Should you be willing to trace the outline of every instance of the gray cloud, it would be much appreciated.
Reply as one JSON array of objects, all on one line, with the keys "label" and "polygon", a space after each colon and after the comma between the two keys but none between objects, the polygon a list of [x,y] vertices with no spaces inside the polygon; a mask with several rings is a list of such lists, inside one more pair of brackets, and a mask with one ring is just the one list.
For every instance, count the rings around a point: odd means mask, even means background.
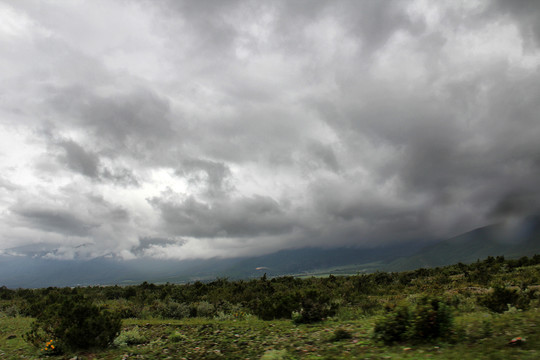
[{"label": "gray cloud", "polygon": [[12,246],[28,244],[37,236],[52,244],[92,244],[83,248],[89,255],[152,256],[167,251],[180,258],[262,253],[286,247],[356,245],[368,246],[406,240],[444,238],[512,216],[522,216],[540,211],[540,193],[536,190],[540,171],[540,138],[539,9],[536,1],[439,2],[407,1],[138,1],[85,1],[71,5],[27,0],[0,3],[7,20],[0,25],[0,45],[6,49],[0,69],[0,170],[0,211],[8,215],[0,222],[0,237]]},{"label": "gray cloud", "polygon": [[494,16],[500,15],[501,12],[506,13],[515,18],[517,24],[525,41],[529,43],[533,42],[536,46],[540,46],[540,4],[534,0],[525,0],[509,1],[497,0],[490,3],[489,11]]},{"label": "gray cloud", "polygon": [[[72,140],[57,140],[51,139],[52,146],[57,147],[63,150],[57,157],[58,161],[70,170],[74,172],[78,173],[98,182],[111,182],[117,185],[126,186],[138,186],[140,185],[136,177],[131,170],[121,166],[117,166],[113,164],[112,168],[103,166],[100,161],[100,156],[96,153],[86,150],[79,144]],[[54,167],[51,171],[55,171]]]},{"label": "gray cloud", "polygon": [[499,217],[503,218],[511,216],[522,216],[537,212],[540,210],[540,204],[537,195],[533,197],[528,193],[523,193],[517,192],[515,193],[511,193],[499,200],[496,204],[493,210],[493,215]]},{"label": "gray cloud", "polygon": [[15,209],[15,213],[23,218],[25,222],[30,222],[32,227],[36,227],[49,232],[56,232],[67,235],[84,236],[89,236],[91,228],[97,226],[97,224],[88,223],[78,218],[71,213],[65,210],[33,208],[23,208],[21,209]]},{"label": "gray cloud", "polygon": [[143,89],[137,89],[110,97],[106,97],[94,94],[83,87],[53,89],[51,93],[50,102],[61,117],[68,116],[72,123],[93,132],[95,136],[105,141],[114,149],[125,147],[131,151],[137,151],[142,154],[146,150],[151,150],[157,148],[161,142],[167,141],[173,134],[168,117],[169,109],[167,101],[160,98],[150,91]]},{"label": "gray cloud", "polygon": [[146,237],[139,239],[139,244],[131,249],[134,254],[140,256],[144,256],[146,251],[151,250],[154,248],[158,248],[166,250],[167,247],[173,245],[178,246],[182,246],[185,242],[185,241],[167,238],[151,237]]},{"label": "gray cloud", "polygon": [[130,169],[124,168],[117,168],[112,170],[105,167],[100,174],[101,180],[106,182],[109,181],[113,182],[114,184],[118,184],[124,186],[139,186],[140,184],[137,178]]},{"label": "gray cloud", "polygon": [[339,164],[335,154],[331,146],[323,144],[319,142],[312,142],[308,148],[308,152],[313,155],[317,162],[335,172],[339,171]]},{"label": "gray cloud", "polygon": [[20,189],[17,185],[8,180],[3,178],[4,177],[0,177],[0,188],[4,189],[8,191],[15,191]]},{"label": "gray cloud", "polygon": [[350,28],[362,41],[363,50],[369,53],[376,50],[381,46],[383,46],[394,33],[399,30],[410,32],[415,35],[421,33],[424,29],[424,22],[418,19],[414,20],[407,14],[405,10],[407,3],[401,0],[395,1],[386,1],[382,3],[372,0],[361,3],[354,1],[344,2],[341,15],[347,20]]},{"label": "gray cloud", "polygon": [[[196,183],[204,182],[206,184],[208,196],[219,196],[226,193],[231,190],[230,186],[227,182],[229,177],[231,176],[231,172],[228,166],[221,162],[217,162],[199,159],[186,159],[176,171],[176,174],[189,178],[190,181]],[[201,179],[197,172],[202,172],[206,175],[205,179]]]},{"label": "gray cloud", "polygon": [[65,154],[59,158],[63,162],[72,170],[89,177],[94,178],[98,176],[99,157],[94,153],[88,152],[78,144],[72,141],[65,140],[59,143],[58,146],[65,149]]},{"label": "gray cloud", "polygon": [[174,234],[180,236],[203,237],[239,237],[283,234],[291,231],[294,223],[275,200],[265,196],[256,195],[256,196],[216,202],[210,206],[197,200],[192,196],[180,202],[161,198],[155,198],[151,200],[152,205],[156,207],[161,212],[166,228]]}]

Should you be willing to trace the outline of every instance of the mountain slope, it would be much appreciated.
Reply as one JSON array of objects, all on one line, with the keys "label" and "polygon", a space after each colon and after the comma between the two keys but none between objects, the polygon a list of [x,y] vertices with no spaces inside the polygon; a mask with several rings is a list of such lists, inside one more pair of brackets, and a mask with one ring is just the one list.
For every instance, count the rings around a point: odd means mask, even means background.
[{"label": "mountain slope", "polygon": [[330,248],[307,248],[284,250],[267,255],[243,259],[231,267],[227,269],[227,273],[234,278],[250,277],[259,276],[264,273],[270,276],[297,274],[316,269],[325,269],[339,266],[356,265],[360,266],[363,264],[375,261],[389,261],[394,259],[401,255],[412,255],[426,244],[422,242],[411,243],[397,244],[373,248],[356,248],[352,247]]},{"label": "mountain slope", "polygon": [[434,267],[454,264],[459,262],[468,263],[491,256],[504,256],[510,258],[540,254],[540,217],[535,216],[513,225],[496,224],[480,228],[424,248],[414,255],[400,258],[389,263],[384,269],[390,271],[397,271],[410,270],[422,267]]}]

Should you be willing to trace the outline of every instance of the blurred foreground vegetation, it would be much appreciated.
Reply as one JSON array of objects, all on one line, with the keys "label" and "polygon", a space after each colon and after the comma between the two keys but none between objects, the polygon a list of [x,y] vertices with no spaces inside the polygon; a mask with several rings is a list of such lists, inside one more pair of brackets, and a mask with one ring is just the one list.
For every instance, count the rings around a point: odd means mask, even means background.
[{"label": "blurred foreground vegetation", "polygon": [[513,260],[493,256],[474,263],[396,273],[382,273],[300,279],[292,277],[238,281],[220,279],[206,283],[198,282],[183,285],[142,283],[136,286],[119,286],[72,288],[16,289],[0,288],[0,359],[36,358],[121,359],[135,358],[210,359],[262,359],[420,358],[435,357],[447,359],[540,359],[540,255]]}]

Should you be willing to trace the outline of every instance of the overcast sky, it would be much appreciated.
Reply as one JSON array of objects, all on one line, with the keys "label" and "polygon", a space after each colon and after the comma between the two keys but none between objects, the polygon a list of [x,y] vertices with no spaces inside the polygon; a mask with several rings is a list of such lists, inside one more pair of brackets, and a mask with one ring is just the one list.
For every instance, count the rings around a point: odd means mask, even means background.
[{"label": "overcast sky", "polygon": [[540,210],[540,0],[482,1],[154,1],[132,0],[0,1],[0,250],[31,244],[48,244],[59,249],[49,256],[63,258],[113,255],[126,259],[143,256],[182,258],[260,254],[291,247],[356,245],[369,246],[409,240],[446,238],[482,226]]}]

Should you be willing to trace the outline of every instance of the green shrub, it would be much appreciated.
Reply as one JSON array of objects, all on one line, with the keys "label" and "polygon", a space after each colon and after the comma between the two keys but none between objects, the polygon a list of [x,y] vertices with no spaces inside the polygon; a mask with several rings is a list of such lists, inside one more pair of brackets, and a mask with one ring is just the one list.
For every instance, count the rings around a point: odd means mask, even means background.
[{"label": "green shrub", "polygon": [[307,324],[321,321],[327,317],[335,315],[337,308],[337,303],[332,303],[329,297],[321,292],[316,290],[308,290],[303,295],[301,299],[301,306],[300,310],[293,313],[292,318],[293,322],[298,324],[303,323]]},{"label": "green shrub", "polygon": [[324,303],[320,303],[310,299],[307,299],[302,302],[302,308],[297,312],[293,312],[292,321],[297,324],[303,323],[306,324],[313,323],[321,321],[325,318],[332,315],[335,312],[332,312],[329,305]]},{"label": "green shrub", "polygon": [[29,332],[25,334],[25,339],[37,347],[41,347],[47,342],[53,339],[57,344],[56,348],[66,350],[86,349],[94,347],[106,347],[111,344],[120,331],[121,321],[118,316],[100,308],[84,297],[76,294],[54,294],[45,299],[42,309],[33,323]]},{"label": "green shrub", "polygon": [[276,293],[270,296],[263,297],[262,299],[256,299],[249,304],[249,310],[258,317],[264,320],[270,320],[280,318],[291,318],[292,313],[299,310],[301,306],[300,297],[296,292],[287,293],[283,293]]},{"label": "green shrub", "polygon": [[376,323],[374,330],[374,335],[375,339],[382,341],[386,344],[391,344],[395,342],[400,342],[407,339],[409,328],[411,324],[411,315],[408,306],[399,306],[394,310],[387,314],[383,319]]},{"label": "green shrub", "polygon": [[160,314],[163,318],[178,319],[182,319],[190,316],[190,309],[189,305],[183,303],[171,302],[167,303],[169,304],[165,304],[161,310],[161,314]]},{"label": "green shrub", "polygon": [[502,286],[494,286],[493,291],[479,298],[478,302],[483,306],[494,312],[501,313],[508,310],[510,306],[514,306],[518,308],[524,308],[529,304],[529,299],[524,296],[521,296],[517,291],[512,289],[508,289]]},{"label": "green shrub", "polygon": [[20,313],[19,309],[14,303],[3,308],[0,312],[0,318],[1,316],[12,317],[16,317],[20,315]]},{"label": "green shrub", "polygon": [[356,300],[357,304],[357,308],[358,306],[362,311],[363,315],[368,315],[366,316],[372,315],[376,312],[382,309],[382,305],[381,304],[376,297],[370,296],[361,296]]},{"label": "green shrub", "polygon": [[374,337],[379,340],[387,344],[409,340],[413,340],[417,342],[427,342],[441,338],[446,338],[452,333],[453,327],[453,317],[449,307],[442,301],[436,298],[424,297],[419,300],[413,311],[406,306],[400,306],[387,314],[383,319],[376,323],[374,331]]},{"label": "green shrub", "polygon": [[122,331],[118,337],[113,342],[115,346],[119,347],[123,346],[127,346],[141,344],[147,342],[147,338],[139,332],[138,326],[130,330]]},{"label": "green shrub", "polygon": [[214,319],[219,321],[242,320],[247,320],[253,318],[254,316],[250,314],[240,310],[237,311],[229,313],[225,313],[222,311],[218,312],[214,318]]},{"label": "green shrub", "polygon": [[415,309],[412,320],[412,332],[411,337],[419,341],[428,341],[448,336],[451,332],[453,319],[450,309],[444,302],[436,298],[425,297],[420,300]]},{"label": "green shrub", "polygon": [[330,339],[331,342],[343,340],[352,338],[352,334],[348,331],[344,329],[336,329]]},{"label": "green shrub", "polygon": [[140,308],[136,305],[132,303],[132,302],[122,298],[123,299],[119,299],[112,301],[108,300],[106,304],[108,310],[115,313],[123,319],[131,318],[135,318],[139,317],[140,312]]},{"label": "green shrub", "polygon": [[169,335],[168,339],[172,342],[180,342],[186,340],[186,336],[182,334],[177,331],[176,331]]},{"label": "green shrub", "polygon": [[215,316],[216,315],[216,311],[215,306],[205,301],[200,302],[195,304],[195,308],[196,316],[199,317],[204,317],[211,318]]}]

